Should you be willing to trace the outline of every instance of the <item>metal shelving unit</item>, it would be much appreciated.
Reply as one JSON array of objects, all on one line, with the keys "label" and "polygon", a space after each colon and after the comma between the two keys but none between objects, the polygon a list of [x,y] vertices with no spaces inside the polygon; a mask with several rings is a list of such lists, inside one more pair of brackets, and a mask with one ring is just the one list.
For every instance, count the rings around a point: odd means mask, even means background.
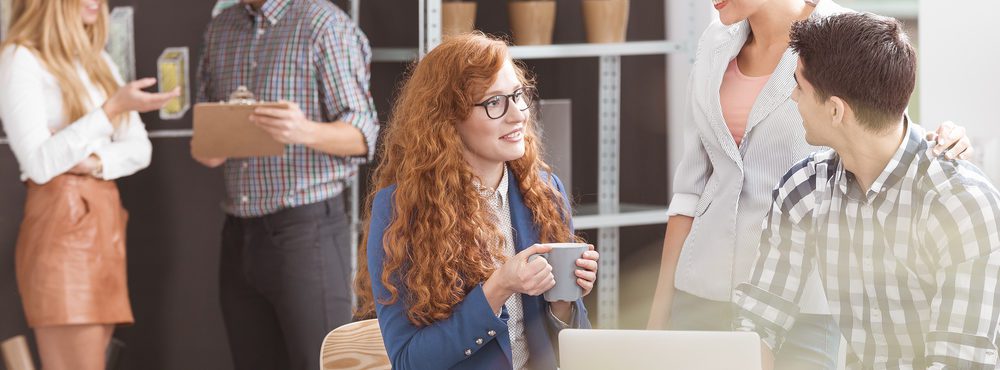
[{"label": "metal shelving unit", "polygon": [[[517,59],[548,59],[579,58],[613,56],[651,55],[666,54],[682,50],[682,45],[669,41],[632,41],[634,42],[599,44],[582,43],[574,44],[544,45],[528,46],[510,46],[511,55]],[[409,62],[419,57],[418,49],[412,48],[376,48],[373,53],[373,61],[378,62]]]},{"label": "metal shelving unit", "polygon": [[[610,44],[563,44],[536,46],[511,46],[512,57],[522,59],[599,58],[599,148],[598,203],[578,206],[573,220],[577,229],[598,229],[598,244],[602,254],[599,273],[598,306],[598,327],[613,328],[618,326],[619,288],[619,227],[661,224],[666,222],[666,205],[650,205],[620,204],[619,195],[621,56],[664,55],[670,59],[667,79],[676,82],[668,85],[668,96],[675,96],[679,91],[676,81],[685,81],[680,77],[686,75],[692,47],[702,26],[694,16],[670,18],[671,9],[695,10],[695,0],[664,0],[668,20],[665,34],[672,33],[683,35],[683,40],[638,41]],[[419,0],[419,46],[415,48],[374,48],[373,62],[409,62],[425,54],[441,42],[441,0]],[[352,272],[357,270],[357,243],[360,233],[360,195],[357,175],[350,180],[350,207],[352,244]],[[150,138],[183,138],[191,136],[191,129],[155,130],[149,132]],[[359,21],[360,0],[350,0],[348,12],[355,21]],[[671,112],[668,121],[676,119],[677,99],[667,100]],[[675,128],[667,127],[671,137],[670,145],[675,144]],[[6,144],[6,138],[0,138],[0,144]]]},{"label": "metal shelving unit", "polygon": [[[619,228],[628,226],[664,224],[666,220],[666,205],[645,205],[621,204],[619,197],[620,123],[621,57],[639,55],[667,55],[687,52],[689,46],[694,40],[675,41],[661,40],[657,41],[637,41],[609,44],[563,44],[532,46],[514,46],[509,49],[513,57],[519,59],[599,58],[599,116],[598,203],[579,206],[573,221],[577,229],[598,229],[597,244],[602,254],[597,295],[598,305],[598,326],[606,328],[618,327],[619,289]],[[441,0],[419,0],[419,46],[415,48],[375,48],[373,58],[377,62],[409,62],[419,58],[441,42]],[[352,0],[352,6],[356,6],[360,0]]]}]

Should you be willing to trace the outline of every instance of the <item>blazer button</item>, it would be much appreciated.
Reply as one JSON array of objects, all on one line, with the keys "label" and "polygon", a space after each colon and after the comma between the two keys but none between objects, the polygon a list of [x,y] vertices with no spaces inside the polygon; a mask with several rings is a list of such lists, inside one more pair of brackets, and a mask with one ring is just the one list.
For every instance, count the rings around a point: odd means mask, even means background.
[{"label": "blazer button", "polygon": [[496,334],[495,330],[490,330],[486,333],[491,337],[492,337],[496,335]]},{"label": "blazer button", "polygon": [[471,349],[466,349],[464,352],[465,356],[471,356],[472,352]]},{"label": "blazer button", "polygon": [[478,345],[482,345],[484,341],[483,340],[482,338],[477,338],[475,341],[476,344]]}]

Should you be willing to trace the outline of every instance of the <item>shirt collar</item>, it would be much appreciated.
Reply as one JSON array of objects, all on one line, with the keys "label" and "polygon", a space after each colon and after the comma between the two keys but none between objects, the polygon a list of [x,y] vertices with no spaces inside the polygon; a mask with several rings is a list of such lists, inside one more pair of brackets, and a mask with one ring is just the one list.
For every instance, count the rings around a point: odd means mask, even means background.
[{"label": "shirt collar", "polygon": [[509,189],[508,172],[506,164],[505,164],[500,182],[496,189],[493,189],[482,185],[477,177],[474,181],[473,181],[477,191],[484,197],[497,197],[501,200],[501,205],[506,204],[508,200],[508,191]]},{"label": "shirt collar", "polygon": [[293,0],[267,0],[261,7],[259,11],[255,10],[249,4],[244,4],[244,7],[251,16],[255,16],[260,15],[272,25],[276,24]]},{"label": "shirt collar", "polygon": [[[891,159],[881,173],[872,184],[865,196],[866,200],[870,202],[879,194],[898,184],[901,179],[905,177],[911,164],[916,160],[920,145],[924,140],[911,123],[908,116],[904,116],[903,122],[905,129],[904,138]],[[837,177],[840,189],[845,195],[850,193],[850,185],[853,181],[854,176],[845,170],[842,159],[837,166]]]}]

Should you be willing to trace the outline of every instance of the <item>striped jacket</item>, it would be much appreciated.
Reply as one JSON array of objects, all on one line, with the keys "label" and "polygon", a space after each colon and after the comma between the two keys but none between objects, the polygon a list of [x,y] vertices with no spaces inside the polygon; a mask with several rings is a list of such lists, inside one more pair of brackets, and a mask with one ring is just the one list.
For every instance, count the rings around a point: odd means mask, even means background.
[{"label": "striped jacket", "polygon": [[[789,98],[795,86],[793,75],[799,57],[790,49],[786,50],[774,72],[755,102],[747,120],[746,133],[738,148],[723,118],[719,92],[724,73],[730,61],[736,57],[746,42],[750,29],[746,20],[728,27],[715,20],[700,38],[689,84],[684,153],[674,178],[672,199],[669,214],[695,217],[678,263],[675,284],[677,289],[705,298],[720,301],[731,301],[733,289],[739,284],[747,281],[758,250],[763,220],[769,209],[771,192],[781,177],[793,164],[817,149],[806,143],[801,119],[796,103]],[[828,313],[817,277],[813,275],[801,302],[804,313]],[[819,2],[812,16],[821,17],[849,11],[829,0]]]}]

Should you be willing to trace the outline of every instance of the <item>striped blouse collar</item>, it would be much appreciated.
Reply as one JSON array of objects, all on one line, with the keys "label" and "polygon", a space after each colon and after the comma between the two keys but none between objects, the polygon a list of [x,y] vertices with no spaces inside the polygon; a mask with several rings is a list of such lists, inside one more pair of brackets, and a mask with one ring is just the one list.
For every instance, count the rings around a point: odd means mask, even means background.
[{"label": "striped blouse collar", "polygon": [[484,197],[499,197],[501,204],[506,204],[508,201],[509,182],[508,177],[508,168],[505,163],[501,179],[496,189],[485,186],[482,185],[478,177],[473,179],[473,183],[479,193]]}]

